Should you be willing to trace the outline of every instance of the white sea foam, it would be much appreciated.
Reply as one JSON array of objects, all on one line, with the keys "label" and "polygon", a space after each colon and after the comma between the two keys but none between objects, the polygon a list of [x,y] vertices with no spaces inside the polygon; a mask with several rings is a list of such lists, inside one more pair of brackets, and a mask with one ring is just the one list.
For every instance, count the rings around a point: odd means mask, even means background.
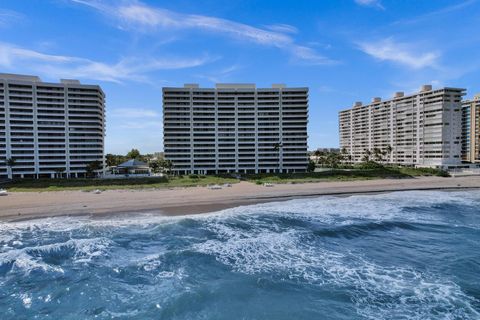
[{"label": "white sea foam", "polygon": [[[449,280],[440,279],[434,275],[417,271],[413,269],[382,266],[368,261],[356,254],[335,252],[320,248],[309,247],[301,242],[301,237],[292,232],[277,233],[266,231],[262,233],[255,233],[246,238],[245,234],[221,240],[210,240],[194,246],[194,250],[213,256],[223,264],[231,266],[235,271],[250,274],[276,274],[282,279],[304,282],[317,286],[331,285],[349,290],[359,314],[370,319],[384,319],[398,316],[403,319],[442,319],[441,314],[445,314],[446,319],[451,315],[455,315],[459,318],[467,318],[480,315],[472,305],[474,299],[466,295],[459,286]],[[221,234],[231,233],[222,230]]]},{"label": "white sea foam", "polygon": [[152,214],[139,214],[132,217],[123,214],[115,217],[99,218],[93,218],[89,216],[66,217],[62,216],[19,221],[9,222],[0,222],[0,243],[10,240],[11,231],[38,232],[44,231],[59,232],[67,232],[80,229],[89,228],[115,227],[118,228],[133,226],[145,226],[151,224],[174,222],[178,221],[179,217],[169,217]]},{"label": "white sea foam", "polygon": [[110,240],[103,238],[93,238],[91,239],[71,239],[65,242],[42,245],[31,247],[26,247],[19,249],[14,249],[0,253],[0,265],[12,263],[12,270],[26,273],[27,274],[35,270],[41,270],[45,272],[53,272],[62,273],[65,271],[59,266],[49,264],[43,261],[42,256],[46,255],[49,253],[66,249],[71,248],[74,250],[74,254],[72,258],[72,263],[83,263],[91,261],[92,259],[105,253],[110,244]]},{"label": "white sea foam", "polygon": [[157,254],[152,254],[144,257],[138,260],[137,265],[139,267],[148,272],[150,272],[159,268],[162,263],[161,262],[161,255]]},{"label": "white sea foam", "polygon": [[423,207],[428,208],[435,205],[450,204],[474,206],[475,205],[480,205],[480,191],[458,192],[424,191],[406,191],[372,195],[356,195],[345,197],[333,197],[329,196],[305,199],[299,199],[282,202],[268,203],[225,210],[226,213],[231,213],[235,215],[242,214],[256,214],[260,213],[281,214],[289,214],[293,213],[297,216],[307,217],[312,220],[327,223],[349,223],[351,219],[387,220],[397,218],[401,220],[414,221],[426,221],[439,220],[438,217],[430,215],[419,215],[413,212],[406,212],[405,208],[419,208]]},{"label": "white sea foam", "polygon": [[48,231],[53,232],[67,232],[87,228],[124,228],[134,226],[143,227],[154,224],[163,224],[176,223],[181,220],[186,219],[202,220],[217,217],[225,217],[239,215],[258,215],[259,212],[277,214],[294,213],[318,218],[323,222],[335,222],[337,217],[353,218],[388,219],[399,215],[407,219],[421,219],[428,218],[402,212],[404,208],[426,207],[444,204],[480,205],[480,191],[445,192],[439,191],[403,191],[372,195],[355,195],[344,197],[322,196],[318,197],[243,206],[205,214],[169,217],[156,214],[135,214],[135,216],[122,215],[114,217],[98,218],[93,219],[89,216],[65,217],[55,217],[13,222],[0,222],[0,245],[17,240],[19,232],[26,232],[31,233]]},{"label": "white sea foam", "polygon": [[211,239],[193,245],[193,250],[209,255],[238,272],[250,274],[275,274],[282,278],[309,283],[313,285],[330,285],[347,288],[351,288],[351,295],[359,314],[370,319],[394,318],[398,317],[407,319],[439,319],[480,317],[473,306],[474,298],[468,296],[451,280],[437,277],[436,275],[406,267],[393,267],[373,263],[354,252],[334,252],[306,241],[303,229],[282,227],[262,218],[266,215],[284,216],[301,220],[316,221],[328,224],[350,224],[355,219],[379,221],[389,220],[426,221],[436,223],[442,223],[441,217],[422,214],[420,218],[414,211],[406,212],[406,208],[430,207],[434,205],[451,204],[476,205],[480,196],[478,192],[472,193],[470,197],[465,197],[464,193],[422,192],[404,192],[371,196],[357,196],[345,198],[325,198],[302,200],[295,200],[284,203],[268,204],[232,209],[227,216],[210,216],[205,220],[204,227],[216,235]]},{"label": "white sea foam", "polygon": [[[199,223],[197,227],[209,232],[208,239],[195,238],[187,239],[192,245],[187,249],[211,256],[236,272],[254,275],[268,274],[281,280],[293,281],[315,286],[334,286],[342,288],[349,292],[359,314],[368,319],[395,318],[419,319],[480,318],[480,314],[473,308],[474,298],[468,296],[450,279],[437,276],[426,271],[421,272],[407,266],[399,267],[378,264],[368,260],[359,253],[345,250],[333,251],[308,240],[308,232],[302,228],[290,227],[272,218],[282,217],[298,221],[319,223],[334,226],[343,226],[362,221],[392,221],[425,222],[438,224],[447,223],[442,217],[427,210],[419,214],[409,208],[417,209],[450,204],[455,205],[476,206],[480,205],[480,191],[460,192],[414,191],[372,195],[359,195],[347,197],[321,197],[247,206],[224,210],[220,212],[186,217]],[[116,245],[109,238],[113,233],[134,227],[140,231],[155,225],[165,225],[182,221],[185,217],[163,217],[155,215],[137,215],[133,217],[111,217],[103,219],[92,219],[88,217],[60,217],[0,224],[0,266],[11,262],[13,271],[20,271],[26,274],[38,269],[48,272],[63,272],[62,267],[46,263],[42,257],[55,251],[72,250],[73,254],[67,258],[73,263],[87,263],[100,256],[108,255],[110,249]],[[145,272],[156,273],[156,278],[166,285],[187,276],[185,269],[162,270],[163,252],[146,254],[140,261],[136,255],[126,257],[128,266],[132,264]],[[32,239],[44,240],[44,234],[50,234],[49,239],[55,239],[55,235],[79,234],[88,239],[70,239],[63,242],[31,245]],[[26,308],[31,307],[32,301],[29,295],[19,297]],[[123,265],[113,267],[119,274]]]},{"label": "white sea foam", "polygon": [[30,295],[26,294],[23,294],[20,296],[23,304],[25,308],[29,309],[30,308],[32,303],[32,299],[31,299]]}]

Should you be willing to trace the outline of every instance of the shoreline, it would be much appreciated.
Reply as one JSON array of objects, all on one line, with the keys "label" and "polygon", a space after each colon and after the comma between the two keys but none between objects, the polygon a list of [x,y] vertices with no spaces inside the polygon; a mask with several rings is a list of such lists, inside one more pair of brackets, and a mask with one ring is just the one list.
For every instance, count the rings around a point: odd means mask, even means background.
[{"label": "shoreline", "polygon": [[480,189],[480,177],[420,177],[407,179],[385,179],[335,182],[322,182],[299,184],[278,184],[271,187],[266,187],[246,182],[242,182],[217,190],[212,190],[205,187],[198,187],[171,189],[120,190],[110,190],[97,194],[81,191],[25,192],[14,192],[5,197],[0,197],[0,221],[9,222],[58,216],[89,216],[93,218],[119,215],[147,213],[165,216],[180,216],[213,212],[240,206],[325,196],[346,196],[384,193],[400,191],[452,191]]}]

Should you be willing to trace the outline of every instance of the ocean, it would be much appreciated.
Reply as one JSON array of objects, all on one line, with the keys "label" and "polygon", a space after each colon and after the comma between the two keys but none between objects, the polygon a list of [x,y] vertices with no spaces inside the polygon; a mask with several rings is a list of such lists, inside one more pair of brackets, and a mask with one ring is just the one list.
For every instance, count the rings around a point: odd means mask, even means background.
[{"label": "ocean", "polygon": [[153,214],[131,215],[103,218],[75,217],[58,217],[8,223],[0,222],[0,319],[433,319],[480,319],[480,191],[445,192],[427,191],[423,192],[402,192],[342,197],[321,197],[239,207],[214,213],[176,217],[163,217]]}]

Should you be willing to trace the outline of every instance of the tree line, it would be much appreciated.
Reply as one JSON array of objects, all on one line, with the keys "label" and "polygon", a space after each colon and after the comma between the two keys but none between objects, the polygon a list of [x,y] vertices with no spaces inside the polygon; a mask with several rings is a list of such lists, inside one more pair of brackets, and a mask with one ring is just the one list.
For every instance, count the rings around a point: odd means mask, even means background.
[{"label": "tree line", "polygon": [[[167,160],[162,157],[157,157],[153,154],[144,154],[142,155],[138,149],[133,148],[126,155],[110,154],[105,154],[105,163],[107,167],[115,167],[129,160],[134,159],[147,163],[148,165],[154,173],[166,172],[170,172],[173,167],[173,163],[169,160]],[[95,177],[97,172],[102,169],[103,165],[102,162],[97,160],[89,163],[85,166],[85,173],[86,177]],[[10,179],[13,178],[13,168],[18,164],[15,158],[12,157],[4,160],[4,162],[8,169],[8,175]],[[66,168],[59,168],[54,168],[56,178],[62,178]]]},{"label": "tree line", "polygon": [[[315,159],[317,164],[322,167],[337,168],[343,165],[351,165],[353,160],[352,155],[348,153],[347,148],[342,148],[339,152],[335,152],[323,151],[317,150],[312,153]],[[389,145],[382,149],[376,147],[372,149],[365,149],[362,156],[361,161],[364,164],[378,164],[388,162],[388,157],[392,152],[392,147]]]},{"label": "tree line", "polygon": [[154,154],[142,154],[138,149],[132,148],[128,153],[124,155],[112,154],[106,154],[105,158],[106,166],[109,167],[114,167],[119,165],[129,160],[133,159],[141,161],[147,163],[148,165],[154,173],[166,172],[170,172],[173,167],[173,163],[169,160],[167,160],[162,157],[155,156]]}]

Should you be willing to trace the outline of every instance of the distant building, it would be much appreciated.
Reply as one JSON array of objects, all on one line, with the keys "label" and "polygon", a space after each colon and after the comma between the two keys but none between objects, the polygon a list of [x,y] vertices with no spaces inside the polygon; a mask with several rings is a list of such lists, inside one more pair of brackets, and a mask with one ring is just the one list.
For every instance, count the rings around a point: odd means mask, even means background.
[{"label": "distant building", "polygon": [[[95,161],[103,162],[105,126],[104,93],[98,85],[85,85],[76,80],[62,80],[58,83],[47,83],[34,76],[7,74],[0,74],[0,178],[12,177],[17,178],[41,178],[58,176],[67,177],[79,177],[85,175],[87,165]],[[13,159],[15,164],[11,167],[7,166],[8,159]]]},{"label": "distant building", "polygon": [[401,92],[397,92],[393,98],[385,101],[375,97],[367,106],[358,101],[352,108],[339,112],[340,149],[345,148],[350,156],[353,162],[361,162],[367,151],[378,149],[385,153],[385,162],[401,165],[425,167],[442,167],[455,166],[461,163],[461,146],[462,124],[461,100],[465,89],[451,88],[445,88],[434,90],[427,84],[419,92],[406,96]]},{"label": "distant building", "polygon": [[341,151],[340,148],[317,148],[317,149],[310,152],[310,154],[309,159],[313,161],[318,162],[320,158],[318,152],[323,153],[338,153],[338,155]]},{"label": "distant building", "polygon": [[164,134],[164,144],[165,158],[173,162],[173,171],[182,174],[193,173],[202,174],[229,173],[296,172],[305,172],[308,164],[307,150],[308,88],[288,88],[283,85],[274,85],[270,88],[258,88],[253,84],[217,84],[215,88],[200,88],[197,84],[177,88],[163,88]]},{"label": "distant building", "polygon": [[312,153],[316,151],[328,153],[340,153],[341,149],[339,148],[317,148],[316,150],[312,151]]},{"label": "distant building", "polygon": [[164,152],[154,152],[153,155],[153,159],[156,160],[163,159],[164,157]]},{"label": "distant building", "polygon": [[472,162],[470,163],[480,162],[480,93],[471,100],[463,101],[462,106],[462,160],[466,162]]}]

